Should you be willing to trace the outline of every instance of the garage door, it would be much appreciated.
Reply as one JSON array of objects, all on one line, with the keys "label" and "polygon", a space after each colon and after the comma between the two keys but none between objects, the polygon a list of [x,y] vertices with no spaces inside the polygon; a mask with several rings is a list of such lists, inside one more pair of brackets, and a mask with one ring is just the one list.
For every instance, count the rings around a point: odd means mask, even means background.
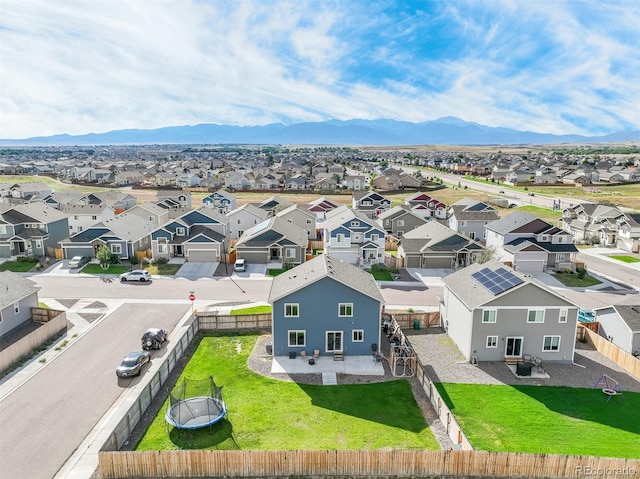
[{"label": "garage door", "polygon": [[215,262],[219,261],[216,250],[189,250],[187,254],[187,260],[191,262]]},{"label": "garage door", "polygon": [[236,250],[238,260],[239,259],[245,259],[246,262],[250,264],[267,264],[267,251],[260,252],[250,251],[244,251],[240,250]]},{"label": "garage door", "polygon": [[544,261],[537,261],[533,260],[529,261],[525,261],[519,260],[516,265],[516,269],[521,272],[543,272],[544,268]]},{"label": "garage door", "polygon": [[419,256],[407,256],[406,259],[406,267],[409,268],[419,268],[421,267],[420,263],[421,257]]},{"label": "garage door", "polygon": [[428,257],[423,259],[422,268],[452,268],[452,259],[448,257],[436,257],[432,258]]}]

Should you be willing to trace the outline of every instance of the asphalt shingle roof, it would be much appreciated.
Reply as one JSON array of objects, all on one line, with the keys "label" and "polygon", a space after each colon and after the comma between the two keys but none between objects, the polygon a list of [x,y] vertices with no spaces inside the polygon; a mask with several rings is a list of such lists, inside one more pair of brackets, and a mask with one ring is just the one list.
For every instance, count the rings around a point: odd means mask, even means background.
[{"label": "asphalt shingle roof", "polygon": [[0,310],[31,294],[40,290],[40,288],[35,286],[34,282],[15,273],[8,271],[0,272]]}]

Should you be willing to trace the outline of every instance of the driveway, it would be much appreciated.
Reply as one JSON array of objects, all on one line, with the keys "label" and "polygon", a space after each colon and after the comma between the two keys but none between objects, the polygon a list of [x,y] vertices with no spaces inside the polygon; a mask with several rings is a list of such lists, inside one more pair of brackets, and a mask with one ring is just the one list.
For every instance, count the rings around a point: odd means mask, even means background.
[{"label": "driveway", "polygon": [[244,279],[257,279],[264,278],[267,272],[267,264],[246,263],[245,268],[247,269],[243,272],[233,272],[231,276],[235,279],[243,278]]},{"label": "driveway", "polygon": [[175,278],[181,278],[193,280],[203,278],[212,278],[220,262],[185,262],[175,275]]}]

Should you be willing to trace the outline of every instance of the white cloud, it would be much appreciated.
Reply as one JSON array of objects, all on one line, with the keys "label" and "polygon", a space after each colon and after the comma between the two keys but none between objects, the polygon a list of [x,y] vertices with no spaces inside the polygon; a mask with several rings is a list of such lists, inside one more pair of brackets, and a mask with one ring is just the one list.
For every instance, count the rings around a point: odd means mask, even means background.
[{"label": "white cloud", "polygon": [[[549,2],[452,2],[423,4],[435,10],[394,16],[386,3],[255,1],[220,2],[73,1],[4,0],[0,26],[0,138],[15,138],[62,133],[78,134],[128,128],[145,128],[202,123],[251,125],[282,121],[317,121],[332,118],[387,118],[422,121],[449,115],[491,125],[561,133],[597,133],[640,126],[640,47],[636,39],[640,15],[633,3],[615,3],[610,10],[591,3]],[[463,35],[459,50],[450,59],[436,56],[438,35],[429,30],[436,26]],[[356,69],[361,64],[374,65],[376,72]]]}]

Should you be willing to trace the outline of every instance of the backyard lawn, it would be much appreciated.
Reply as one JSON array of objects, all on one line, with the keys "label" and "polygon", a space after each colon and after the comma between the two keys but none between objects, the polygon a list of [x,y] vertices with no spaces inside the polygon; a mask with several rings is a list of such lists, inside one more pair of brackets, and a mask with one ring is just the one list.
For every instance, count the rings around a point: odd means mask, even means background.
[{"label": "backyard lawn", "polygon": [[529,386],[502,386],[438,383],[437,387],[475,449],[493,451],[597,456],[627,458],[638,458],[640,449],[640,393],[626,392],[621,396],[613,396],[608,404],[606,395],[599,389]]},{"label": "backyard lawn", "polygon": [[370,384],[327,386],[312,386],[270,379],[252,372],[246,364],[258,336],[252,335],[208,336],[202,339],[181,376],[191,379],[204,379],[213,374],[215,382],[223,388],[223,398],[227,404],[228,414],[226,419],[212,427],[193,431],[184,431],[170,428],[167,434],[164,417],[168,401],[163,406],[139,444],[137,450],[196,449],[245,450],[290,450],[377,449],[384,448],[440,450],[439,446],[414,399],[409,383],[405,380]]}]

